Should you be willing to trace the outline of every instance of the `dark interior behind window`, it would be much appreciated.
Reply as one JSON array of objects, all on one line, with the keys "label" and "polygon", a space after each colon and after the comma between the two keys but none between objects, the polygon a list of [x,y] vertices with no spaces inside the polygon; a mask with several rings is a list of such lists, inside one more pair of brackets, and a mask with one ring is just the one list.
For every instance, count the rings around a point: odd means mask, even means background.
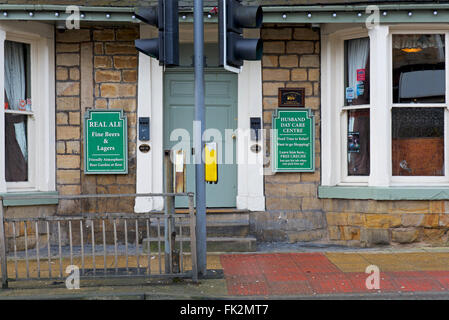
[{"label": "dark interior behind window", "polygon": [[432,34],[408,34],[404,35],[393,35],[393,103],[445,103],[445,39],[444,35]]},{"label": "dark interior behind window", "polygon": [[444,176],[444,108],[412,108],[396,107],[392,109],[392,167],[394,176]]}]

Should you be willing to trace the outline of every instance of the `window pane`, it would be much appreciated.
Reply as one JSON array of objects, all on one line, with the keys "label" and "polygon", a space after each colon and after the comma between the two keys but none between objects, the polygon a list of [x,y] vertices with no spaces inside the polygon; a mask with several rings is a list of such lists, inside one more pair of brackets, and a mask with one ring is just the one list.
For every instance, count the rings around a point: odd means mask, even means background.
[{"label": "window pane", "polygon": [[[18,42],[9,41],[5,41],[4,63],[5,87],[5,109],[17,111],[31,111],[31,92],[30,45]],[[6,181],[11,182],[28,181],[28,155],[27,116],[23,115],[5,113],[5,120],[6,165]]]},{"label": "window pane", "polygon": [[360,39],[345,40],[345,105],[357,105],[370,104],[369,89],[369,38],[362,38]]},{"label": "window pane", "polygon": [[26,111],[24,110],[31,110],[31,79],[30,56],[30,45],[22,43],[10,41],[5,41],[5,68],[5,97],[6,109]]},{"label": "window pane", "polygon": [[27,142],[27,116],[11,114],[5,113],[5,143],[6,157],[5,161],[6,167],[6,181],[11,182],[28,181],[28,165]]},{"label": "window pane", "polygon": [[393,108],[392,113],[392,167],[394,176],[444,176],[444,108]]},{"label": "window pane", "polygon": [[369,109],[361,109],[357,110],[348,110],[348,117],[347,154],[348,158],[348,176],[366,176],[370,174],[370,118]]},{"label": "window pane", "polygon": [[393,103],[445,103],[445,40],[444,35],[439,35],[422,34],[418,35],[393,35]]}]

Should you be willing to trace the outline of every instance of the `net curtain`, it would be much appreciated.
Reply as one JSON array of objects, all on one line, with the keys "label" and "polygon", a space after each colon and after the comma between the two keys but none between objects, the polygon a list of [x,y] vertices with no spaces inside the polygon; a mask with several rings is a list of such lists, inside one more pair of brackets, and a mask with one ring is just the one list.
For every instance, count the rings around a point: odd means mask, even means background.
[{"label": "net curtain", "polygon": [[369,38],[363,38],[361,39],[354,39],[348,42],[348,85],[354,89],[355,93],[355,98],[357,98],[357,92],[356,88],[357,82],[357,69],[366,69],[366,65],[368,60],[369,52]]},{"label": "net curtain", "polygon": [[[25,54],[26,50],[24,44],[10,41],[5,41],[5,88],[6,96],[10,109],[15,110],[19,110],[19,104],[21,100],[26,99],[26,79],[25,60],[26,56]],[[27,159],[26,127],[24,122],[20,122],[18,123],[14,123],[15,133],[16,140],[19,145],[24,158]]]}]

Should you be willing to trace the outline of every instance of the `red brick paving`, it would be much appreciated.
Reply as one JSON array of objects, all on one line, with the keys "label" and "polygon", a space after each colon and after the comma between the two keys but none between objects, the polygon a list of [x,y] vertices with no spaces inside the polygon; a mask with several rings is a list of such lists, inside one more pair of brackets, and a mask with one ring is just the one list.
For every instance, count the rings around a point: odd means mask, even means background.
[{"label": "red brick paving", "polygon": [[[368,290],[365,283],[367,278],[369,275],[365,273],[356,272],[353,272],[349,273],[345,273],[346,277],[350,280],[352,289],[352,292],[357,293],[363,293],[371,291],[369,290]],[[381,279],[381,283],[384,284],[382,280]]]},{"label": "red brick paving", "polygon": [[365,284],[368,274],[357,272],[343,272],[338,268],[322,253],[275,253],[273,254],[250,254],[222,255],[221,260],[226,280],[229,295],[238,296],[255,296],[260,295],[264,296],[275,295],[306,295],[340,293],[383,292],[436,292],[449,291],[449,271],[410,271],[380,272],[380,290],[368,290]]}]

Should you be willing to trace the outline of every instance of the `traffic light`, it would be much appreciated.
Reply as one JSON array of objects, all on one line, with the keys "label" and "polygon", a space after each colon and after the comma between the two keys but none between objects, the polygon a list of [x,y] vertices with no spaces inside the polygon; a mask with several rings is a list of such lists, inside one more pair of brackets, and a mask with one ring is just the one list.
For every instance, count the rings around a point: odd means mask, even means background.
[{"label": "traffic light", "polygon": [[227,70],[239,72],[243,64],[243,60],[261,60],[263,52],[263,43],[261,39],[249,39],[243,38],[243,28],[260,28],[262,24],[263,15],[261,6],[245,6],[240,4],[240,0],[219,0],[219,36],[220,66],[224,66]]},{"label": "traffic light", "polygon": [[160,65],[171,66],[179,66],[179,29],[178,6],[178,0],[159,0],[157,6],[145,7],[138,8],[134,14],[137,18],[146,23],[157,27],[159,31],[159,35],[158,38],[148,39],[141,39],[135,40],[135,46],[137,50],[160,61]]}]

